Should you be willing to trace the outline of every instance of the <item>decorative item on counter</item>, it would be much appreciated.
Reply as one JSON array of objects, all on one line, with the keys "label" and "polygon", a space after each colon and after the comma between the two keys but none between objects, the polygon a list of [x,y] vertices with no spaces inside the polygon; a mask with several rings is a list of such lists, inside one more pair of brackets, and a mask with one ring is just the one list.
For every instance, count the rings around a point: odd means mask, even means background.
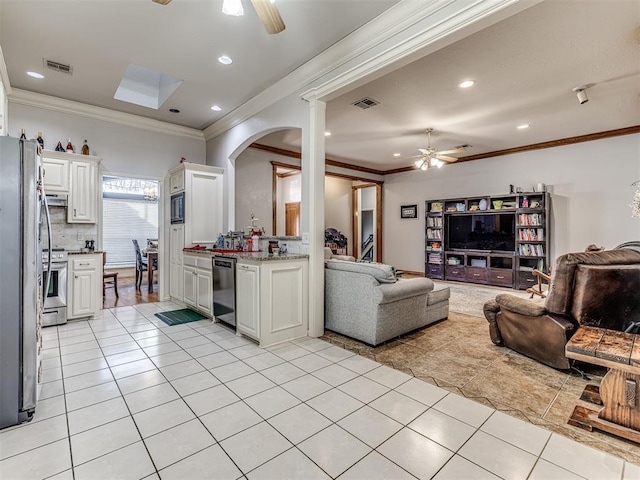
[{"label": "decorative item on counter", "polygon": [[82,155],[90,155],[90,149],[87,143],[87,141],[85,138],[81,151]]},{"label": "decorative item on counter", "polygon": [[268,245],[268,253],[273,253],[273,249],[276,248],[278,248],[278,241],[276,240],[269,240]]},{"label": "decorative item on counter", "polygon": [[38,143],[39,143],[42,148],[44,148],[44,141],[42,136],[42,132],[39,131],[38,134],[37,139],[36,139]]},{"label": "decorative item on counter", "polygon": [[224,236],[220,233],[217,239],[217,243],[216,247],[219,249],[224,249]]},{"label": "decorative item on counter", "polygon": [[55,151],[60,152],[65,152],[65,150],[61,143],[61,141],[59,141],[56,146]]},{"label": "decorative item on counter", "polygon": [[252,238],[248,238],[247,241],[247,251],[253,251],[253,240]]},{"label": "decorative item on counter", "polygon": [[282,243],[279,248],[279,253],[282,254],[286,254],[288,250],[287,249],[287,245],[286,243]]},{"label": "decorative item on counter", "polygon": [[280,249],[277,247],[276,247],[272,249],[272,252],[273,256],[279,256],[280,252]]},{"label": "decorative item on counter", "polygon": [[25,128],[21,129],[21,134],[20,139],[23,140],[27,140],[26,134],[26,130],[24,129]]},{"label": "decorative item on counter", "polygon": [[257,252],[259,251],[260,243],[260,238],[257,234],[253,233],[255,234],[251,237],[252,243],[252,250],[253,252]]},{"label": "decorative item on counter", "polygon": [[181,164],[186,162],[186,158],[185,157],[181,157],[180,161],[179,162],[180,164],[181,162]]},{"label": "decorative item on counter", "polygon": [[74,148],[72,144],[71,140],[69,137],[68,142],[66,148],[66,152],[70,153],[74,153]]}]

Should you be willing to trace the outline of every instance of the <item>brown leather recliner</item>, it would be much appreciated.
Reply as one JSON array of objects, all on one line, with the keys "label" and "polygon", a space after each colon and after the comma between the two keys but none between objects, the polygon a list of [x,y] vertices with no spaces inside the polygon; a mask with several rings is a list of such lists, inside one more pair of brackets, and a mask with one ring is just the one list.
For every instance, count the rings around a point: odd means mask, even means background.
[{"label": "brown leather recliner", "polygon": [[572,253],[559,256],[553,269],[549,291],[545,300],[534,301],[503,293],[484,304],[484,313],[489,325],[490,337],[494,344],[507,347],[557,369],[570,369],[569,361],[565,356],[565,345],[579,326],[592,326],[623,331],[634,322],[640,322],[640,242],[631,242],[607,251]]}]

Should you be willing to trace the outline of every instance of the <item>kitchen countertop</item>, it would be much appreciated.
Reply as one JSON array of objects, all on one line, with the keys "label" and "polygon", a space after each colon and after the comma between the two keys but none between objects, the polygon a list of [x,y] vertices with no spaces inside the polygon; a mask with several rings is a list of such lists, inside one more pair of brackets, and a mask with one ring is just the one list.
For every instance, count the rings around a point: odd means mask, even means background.
[{"label": "kitchen countertop", "polygon": [[237,251],[229,250],[201,249],[195,250],[186,248],[182,251],[185,253],[191,253],[210,256],[217,255],[232,256],[239,259],[265,261],[272,261],[287,260],[308,258],[310,255],[293,253],[281,254],[276,256],[267,252],[259,252]]}]

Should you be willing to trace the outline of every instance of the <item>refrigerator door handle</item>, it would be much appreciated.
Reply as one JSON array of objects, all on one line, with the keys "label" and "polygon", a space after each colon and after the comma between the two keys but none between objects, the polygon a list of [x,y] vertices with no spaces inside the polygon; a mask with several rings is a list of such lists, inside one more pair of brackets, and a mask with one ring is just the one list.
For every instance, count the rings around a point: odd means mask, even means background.
[{"label": "refrigerator door handle", "polygon": [[48,248],[49,253],[47,263],[46,277],[44,280],[44,294],[42,298],[42,305],[43,309],[49,291],[51,278],[52,248],[52,233],[50,213],[47,200],[46,193],[44,189],[42,170],[41,171],[40,178],[38,182],[39,184],[38,188],[41,194],[42,202],[44,206],[45,215],[47,226]]}]

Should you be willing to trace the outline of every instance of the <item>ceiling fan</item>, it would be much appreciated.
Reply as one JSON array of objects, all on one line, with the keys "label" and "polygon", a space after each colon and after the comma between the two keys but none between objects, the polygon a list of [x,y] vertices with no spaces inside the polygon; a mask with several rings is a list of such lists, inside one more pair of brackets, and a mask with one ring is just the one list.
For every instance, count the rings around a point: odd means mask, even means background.
[{"label": "ceiling fan", "polygon": [[[281,32],[286,28],[278,10],[272,0],[250,0],[259,18],[268,34],[276,34]],[[243,10],[241,0],[224,0],[223,7],[223,13],[230,15],[239,16],[243,15]],[[154,2],[163,5],[167,5],[172,0],[151,0]]]},{"label": "ceiling fan", "polygon": [[424,171],[425,171],[430,167],[434,167],[441,168],[445,163],[453,163],[458,159],[447,155],[465,152],[467,150],[463,147],[459,147],[449,150],[443,151],[439,151],[434,147],[431,146],[430,139],[431,133],[433,132],[433,128],[427,128],[426,131],[428,135],[428,146],[425,148],[419,148],[420,155],[417,156],[421,157],[415,162],[416,167]]}]

